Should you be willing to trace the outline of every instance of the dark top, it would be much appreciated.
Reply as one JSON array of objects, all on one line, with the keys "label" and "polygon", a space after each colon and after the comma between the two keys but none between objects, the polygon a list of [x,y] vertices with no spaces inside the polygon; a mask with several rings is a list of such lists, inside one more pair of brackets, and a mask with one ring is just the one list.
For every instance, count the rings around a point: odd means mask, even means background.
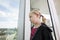
[{"label": "dark top", "polygon": [[[42,23],[41,26],[36,30],[38,31],[34,31],[37,33],[33,33],[34,34],[32,38],[30,39],[33,40],[53,40],[52,34],[51,33],[52,31],[46,24]],[[33,28],[32,26],[31,30]],[[32,30],[31,32],[32,34]]]},{"label": "dark top", "polygon": [[37,30],[37,28],[32,28],[31,31],[31,35],[30,40],[32,40],[32,39],[34,36]]}]

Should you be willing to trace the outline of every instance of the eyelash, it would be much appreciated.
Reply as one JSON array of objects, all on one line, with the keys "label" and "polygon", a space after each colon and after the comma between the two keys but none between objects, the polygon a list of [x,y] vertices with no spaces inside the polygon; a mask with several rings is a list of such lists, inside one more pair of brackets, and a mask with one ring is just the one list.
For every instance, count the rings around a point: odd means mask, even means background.
[{"label": "eyelash", "polygon": [[30,17],[31,19],[31,16]]}]

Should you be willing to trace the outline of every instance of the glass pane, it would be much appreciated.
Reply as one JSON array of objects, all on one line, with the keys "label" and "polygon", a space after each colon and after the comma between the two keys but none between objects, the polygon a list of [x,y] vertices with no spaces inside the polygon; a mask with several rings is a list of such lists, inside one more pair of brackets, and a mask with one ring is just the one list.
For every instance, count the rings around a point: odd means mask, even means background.
[{"label": "glass pane", "polygon": [[[53,28],[52,25],[53,27],[52,23],[51,18],[49,11],[48,4],[47,5],[47,0],[31,0],[30,4],[31,3],[30,7],[31,5],[30,9],[32,10],[36,9],[40,10],[40,12],[46,19],[46,24],[53,32],[52,33],[54,40],[55,40]],[[41,20],[41,22],[42,22],[42,21]]]},{"label": "glass pane", "polygon": [[[58,19],[60,20],[60,0],[54,0],[55,7],[57,12]],[[60,21],[59,20],[59,22],[60,22]]]},{"label": "glass pane", "polygon": [[0,40],[16,40],[17,33],[17,29],[18,27],[17,28],[18,20],[19,8],[19,0],[0,0]]}]

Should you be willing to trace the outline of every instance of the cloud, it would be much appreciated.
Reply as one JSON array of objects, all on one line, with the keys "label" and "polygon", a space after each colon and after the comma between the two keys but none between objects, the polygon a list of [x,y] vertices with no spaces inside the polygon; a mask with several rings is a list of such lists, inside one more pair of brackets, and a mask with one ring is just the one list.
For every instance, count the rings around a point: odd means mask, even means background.
[{"label": "cloud", "polygon": [[0,28],[17,28],[18,26],[17,27],[17,22],[0,22]]},{"label": "cloud", "polygon": [[0,12],[0,17],[6,17],[7,16],[5,12],[1,11]]},{"label": "cloud", "polygon": [[19,0],[0,0],[0,28],[12,28],[17,27],[18,18],[19,10]]},{"label": "cloud", "polygon": [[[18,21],[18,15],[19,13],[18,12],[12,12],[12,13],[5,13],[6,12],[0,11],[0,22],[1,22],[1,19],[3,23],[5,19],[6,21]],[[3,20],[2,20],[3,19]]]},{"label": "cloud", "polygon": [[[10,1],[8,2],[4,2],[4,1],[0,3],[0,5],[9,10],[13,12],[15,10],[18,10],[19,9],[19,6],[19,5],[15,3],[17,5],[14,6],[11,4],[15,4],[13,3],[15,2],[11,3]],[[14,7],[17,6],[18,8],[16,8]],[[15,11],[15,12],[16,12],[17,11]]]},{"label": "cloud", "polygon": [[[10,10],[10,12],[3,11],[2,10],[0,12],[1,15],[0,15],[0,18],[1,16],[6,17],[7,16],[7,18],[13,19],[12,20],[15,20],[18,19],[19,9],[12,6],[10,4],[12,4],[15,3],[17,7],[17,4],[15,2],[13,2],[14,0],[12,1],[12,0],[10,0],[10,1],[9,0],[6,0],[4,1],[2,0],[2,1],[0,1],[1,2],[0,5],[1,5],[6,8],[7,10]],[[13,3],[10,2],[13,2]],[[16,1],[16,0],[15,1]],[[9,1],[9,2],[8,1]],[[3,8],[2,8],[3,9]],[[4,10],[5,10],[5,9]]]},{"label": "cloud", "polygon": [[2,5],[0,5],[0,11],[9,12],[10,12],[10,10]]}]

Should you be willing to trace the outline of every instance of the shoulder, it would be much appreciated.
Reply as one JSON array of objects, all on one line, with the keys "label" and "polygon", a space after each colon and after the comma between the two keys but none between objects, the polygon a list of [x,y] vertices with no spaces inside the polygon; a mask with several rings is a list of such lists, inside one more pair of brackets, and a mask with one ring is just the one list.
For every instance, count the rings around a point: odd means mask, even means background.
[{"label": "shoulder", "polygon": [[44,32],[45,31],[52,32],[52,31],[46,24],[42,23],[41,28]]}]

